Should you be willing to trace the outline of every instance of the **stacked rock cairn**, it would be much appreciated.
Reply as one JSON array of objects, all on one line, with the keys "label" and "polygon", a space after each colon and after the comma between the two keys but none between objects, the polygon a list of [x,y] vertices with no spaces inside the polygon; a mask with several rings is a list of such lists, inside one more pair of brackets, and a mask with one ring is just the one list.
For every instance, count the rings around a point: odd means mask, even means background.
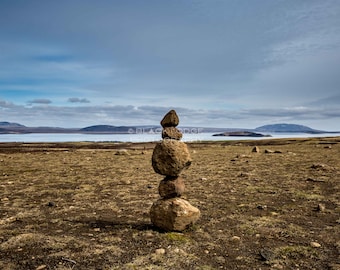
[{"label": "stacked rock cairn", "polygon": [[161,198],[152,205],[150,212],[151,222],[160,229],[166,231],[183,231],[195,223],[200,218],[200,210],[192,205],[187,201],[180,198],[185,189],[184,179],[180,175],[182,170],[188,168],[191,164],[191,157],[187,145],[183,142],[181,142],[182,134],[176,127],[179,123],[179,119],[175,110],[170,110],[164,117],[161,122],[162,129],[162,141],[156,144],[152,157],[152,165],[155,172],[166,177],[160,183],[158,189]]}]

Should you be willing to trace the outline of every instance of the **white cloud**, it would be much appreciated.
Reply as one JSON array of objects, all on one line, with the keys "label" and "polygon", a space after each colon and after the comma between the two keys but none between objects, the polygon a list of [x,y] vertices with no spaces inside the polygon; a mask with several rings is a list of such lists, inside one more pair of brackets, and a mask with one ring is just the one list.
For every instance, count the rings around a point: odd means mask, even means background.
[{"label": "white cloud", "polygon": [[[311,121],[318,118],[326,123],[339,117],[335,101],[328,98],[338,95],[340,78],[337,73],[340,68],[340,5],[333,0],[315,1],[262,1],[258,3],[231,1],[189,1],[181,3],[154,1],[145,3],[140,1],[124,2],[107,1],[93,7],[90,1],[61,1],[50,3],[38,0],[34,6],[27,2],[18,6],[10,2],[0,4],[0,50],[5,53],[0,54],[0,97],[14,103],[0,102],[1,117],[13,117],[16,122],[24,118],[32,123],[57,124],[61,126],[88,125],[102,122],[113,124],[157,123],[168,108],[177,107],[183,123],[190,125],[246,126],[281,120],[298,121]],[[41,102],[32,102],[30,107],[25,106],[28,100]],[[47,100],[53,100],[53,107]],[[53,13],[45,12],[52,9]]]},{"label": "white cloud", "polygon": [[36,99],[26,102],[31,105],[34,104],[47,104],[45,105],[50,104],[53,102],[51,100],[47,99]]},{"label": "white cloud", "polygon": [[336,130],[340,130],[340,109],[336,107],[329,108],[304,106],[298,107],[274,108],[270,108],[234,110],[211,110],[193,109],[181,107],[145,106],[122,105],[110,106],[54,106],[50,105],[46,106],[20,106],[4,101],[0,101],[0,108],[2,121],[7,121],[20,123],[29,126],[49,126],[72,127],[82,127],[99,124],[118,125],[158,125],[165,113],[172,109],[176,110],[180,118],[180,125],[186,126],[205,127],[211,126],[216,127],[234,127],[253,128],[270,123],[280,123],[285,122],[301,124],[310,124],[312,128],[322,129],[331,124],[328,129]]},{"label": "white cloud", "polygon": [[88,99],[84,98],[80,98],[72,97],[74,98],[70,98],[69,97],[68,102],[75,103],[90,103],[90,101]]}]

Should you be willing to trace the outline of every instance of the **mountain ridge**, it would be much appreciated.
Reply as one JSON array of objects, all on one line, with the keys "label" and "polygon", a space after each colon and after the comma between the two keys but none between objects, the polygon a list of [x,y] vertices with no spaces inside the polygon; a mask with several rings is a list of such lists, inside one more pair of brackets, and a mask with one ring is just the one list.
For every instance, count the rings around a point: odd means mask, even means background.
[{"label": "mountain ridge", "polygon": [[[156,125],[149,125],[139,126],[135,125],[131,126],[97,125],[88,126],[83,128],[71,128],[49,127],[29,127],[16,123],[6,122],[0,122],[0,134],[14,134],[37,133],[79,133],[102,134],[122,134],[145,133],[151,133],[160,131],[162,126]],[[207,127],[178,127],[184,133],[203,133],[226,132],[273,132],[306,133],[310,134],[327,133],[339,133],[340,131],[326,131],[318,130],[302,125],[282,123],[278,124],[264,125],[254,129],[242,128],[229,128]]]}]

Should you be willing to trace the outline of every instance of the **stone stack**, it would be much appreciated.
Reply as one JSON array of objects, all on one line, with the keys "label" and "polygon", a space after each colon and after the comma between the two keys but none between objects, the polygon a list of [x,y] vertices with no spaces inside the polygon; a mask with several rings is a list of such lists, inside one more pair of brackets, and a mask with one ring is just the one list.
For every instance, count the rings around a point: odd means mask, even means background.
[{"label": "stone stack", "polygon": [[156,173],[166,176],[160,183],[158,190],[161,198],[152,205],[150,212],[150,217],[153,224],[160,229],[167,231],[182,231],[189,227],[197,221],[200,215],[200,211],[185,200],[180,198],[185,189],[184,181],[180,174],[182,170],[188,168],[191,164],[191,158],[186,144],[180,141],[182,134],[177,128],[179,121],[177,114],[174,110],[170,110],[164,117],[161,122],[162,128],[162,141],[157,144],[154,149],[152,159],[152,165]]}]

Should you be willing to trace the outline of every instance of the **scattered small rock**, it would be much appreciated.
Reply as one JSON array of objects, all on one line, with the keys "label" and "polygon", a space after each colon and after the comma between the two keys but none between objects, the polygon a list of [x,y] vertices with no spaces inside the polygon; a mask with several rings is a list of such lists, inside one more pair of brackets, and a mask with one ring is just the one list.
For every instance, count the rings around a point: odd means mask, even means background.
[{"label": "scattered small rock", "polygon": [[320,248],[321,246],[322,245],[317,242],[312,241],[311,243],[310,241],[310,246],[316,248]]},{"label": "scattered small rock", "polygon": [[119,184],[124,185],[130,185],[131,183],[131,181],[126,179],[127,180],[123,180],[119,181]]},{"label": "scattered small rock", "polygon": [[258,204],[257,209],[262,210],[267,210],[267,205],[259,205]]},{"label": "scattered small rock", "polygon": [[265,249],[261,249],[259,254],[260,254],[262,260],[267,261],[272,260],[274,258],[274,254],[271,250]]},{"label": "scattered small rock", "polygon": [[51,201],[47,203],[47,206],[51,207],[55,207],[56,205],[56,203],[52,201]]},{"label": "scattered small rock", "polygon": [[283,152],[279,150],[277,150],[273,151],[275,150],[265,149],[265,153],[276,153],[280,154]]},{"label": "scattered small rock", "polygon": [[220,264],[225,264],[226,260],[223,256],[218,256],[216,257],[215,258],[216,262]]},{"label": "scattered small rock", "polygon": [[123,149],[119,149],[121,150],[116,151],[115,155],[129,155],[131,154],[127,151],[129,150]]},{"label": "scattered small rock", "polygon": [[317,209],[318,211],[323,212],[327,209],[326,208],[325,205],[320,203],[319,205],[318,203]]},{"label": "scattered small rock", "polygon": [[277,264],[273,264],[272,267],[274,269],[284,269],[284,266],[280,264],[276,263]]},{"label": "scattered small rock", "polygon": [[242,177],[248,177],[252,175],[251,173],[243,172],[242,172],[237,176]]},{"label": "scattered small rock", "polygon": [[154,234],[153,233],[149,231],[150,232],[146,232],[145,234],[145,238],[148,239],[153,239],[154,238]]},{"label": "scattered small rock", "polygon": [[164,248],[160,248],[155,250],[155,254],[160,255],[164,255],[166,251]]},{"label": "scattered small rock", "polygon": [[231,236],[231,241],[234,242],[238,242],[242,239],[238,236],[233,236],[232,238]]},{"label": "scattered small rock", "polygon": [[309,182],[325,182],[325,180],[321,179],[311,178],[307,178],[306,181]]},{"label": "scattered small rock", "polygon": [[311,167],[312,169],[321,170],[327,170],[331,169],[330,166],[329,166],[325,164],[319,163],[315,163],[317,164],[313,164]]},{"label": "scattered small rock", "polygon": [[37,267],[36,270],[42,270],[47,268],[47,265],[41,265]]},{"label": "scattered small rock", "polygon": [[261,152],[260,151],[259,147],[257,146],[255,146],[252,150],[252,152],[257,153]]}]

